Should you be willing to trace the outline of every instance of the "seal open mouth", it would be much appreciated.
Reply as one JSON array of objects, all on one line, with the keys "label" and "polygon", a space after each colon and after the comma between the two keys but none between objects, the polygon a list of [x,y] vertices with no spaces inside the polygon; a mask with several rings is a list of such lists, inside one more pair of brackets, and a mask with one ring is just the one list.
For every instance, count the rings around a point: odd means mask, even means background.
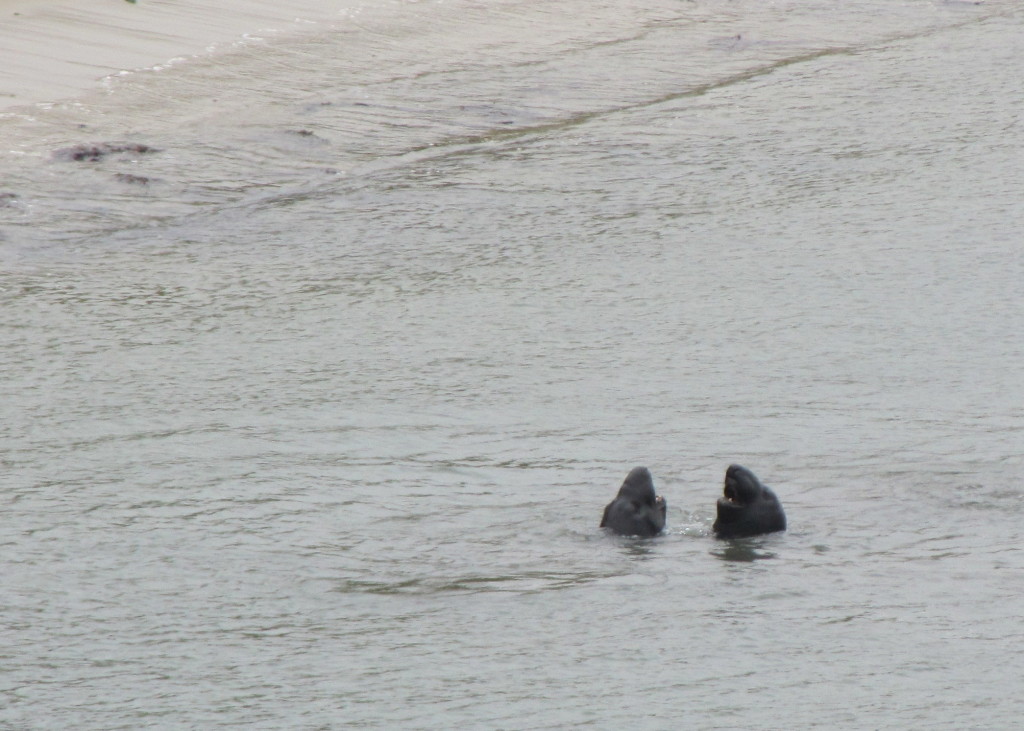
[{"label": "seal open mouth", "polygon": [[718,538],[738,538],[779,531],[786,529],[786,518],[777,497],[771,489],[761,483],[754,473],[739,465],[733,464],[727,469],[723,488],[723,495],[717,500],[717,518],[712,528]]},{"label": "seal open mouth", "polygon": [[732,506],[745,506],[757,500],[761,491],[761,485],[753,473],[738,465],[732,465],[727,469],[724,482],[723,497],[719,502]]},{"label": "seal open mouth", "polygon": [[723,497],[719,501],[731,506],[741,506],[747,504],[750,496],[745,494],[743,489],[745,486],[740,484],[735,470],[730,469],[726,475],[724,483]]}]

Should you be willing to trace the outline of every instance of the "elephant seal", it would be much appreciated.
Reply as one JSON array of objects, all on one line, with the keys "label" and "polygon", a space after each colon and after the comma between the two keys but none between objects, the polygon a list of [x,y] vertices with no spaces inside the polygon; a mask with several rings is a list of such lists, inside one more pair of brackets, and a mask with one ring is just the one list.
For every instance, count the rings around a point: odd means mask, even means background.
[{"label": "elephant seal", "polygon": [[656,495],[650,471],[645,467],[635,467],[626,477],[615,499],[606,506],[599,526],[608,528],[620,535],[648,537],[655,536],[663,530],[665,525],[667,505],[663,497]]},{"label": "elephant seal", "polygon": [[786,518],[780,502],[774,492],[768,487],[762,484],[753,472],[739,465],[733,464],[727,469],[724,484],[724,496],[717,500],[717,518],[712,528],[717,538],[739,538],[786,530]]}]

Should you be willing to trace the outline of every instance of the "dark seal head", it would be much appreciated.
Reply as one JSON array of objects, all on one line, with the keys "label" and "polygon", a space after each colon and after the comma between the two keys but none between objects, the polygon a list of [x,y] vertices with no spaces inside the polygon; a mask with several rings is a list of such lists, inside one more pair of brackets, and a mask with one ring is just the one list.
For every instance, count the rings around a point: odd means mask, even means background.
[{"label": "dark seal head", "polygon": [[750,470],[738,465],[731,465],[726,472],[724,487],[724,496],[717,500],[717,518],[713,526],[714,533],[720,538],[739,538],[786,530],[786,518],[780,502],[774,492],[768,487],[762,484]]},{"label": "dark seal head", "polygon": [[614,500],[606,506],[600,525],[608,528],[620,535],[648,537],[658,535],[665,527],[667,505],[663,497],[656,495],[650,471],[645,467],[635,467],[627,476]]}]

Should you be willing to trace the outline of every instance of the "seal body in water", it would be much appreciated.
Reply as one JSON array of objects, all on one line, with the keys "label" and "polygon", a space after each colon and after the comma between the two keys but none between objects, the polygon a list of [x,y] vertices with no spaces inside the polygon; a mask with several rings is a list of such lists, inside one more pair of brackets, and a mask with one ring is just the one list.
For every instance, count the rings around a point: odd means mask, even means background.
[{"label": "seal body in water", "polygon": [[667,505],[663,497],[656,495],[650,471],[645,467],[635,467],[627,476],[614,500],[606,506],[600,525],[609,529],[620,535],[648,537],[658,535],[665,527]]},{"label": "seal body in water", "polygon": [[713,526],[714,534],[720,538],[739,538],[786,530],[786,518],[780,502],[774,492],[766,486],[748,469],[734,464],[727,468],[724,485],[724,494],[717,502],[717,518]]}]

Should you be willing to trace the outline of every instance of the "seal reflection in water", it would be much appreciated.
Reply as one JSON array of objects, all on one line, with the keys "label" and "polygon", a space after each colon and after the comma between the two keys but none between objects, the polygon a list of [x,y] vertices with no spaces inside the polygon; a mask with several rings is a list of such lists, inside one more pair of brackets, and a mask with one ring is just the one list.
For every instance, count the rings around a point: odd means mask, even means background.
[{"label": "seal reflection in water", "polygon": [[738,538],[786,530],[786,519],[781,504],[773,491],[762,483],[750,470],[738,465],[731,465],[726,472],[724,487],[724,496],[717,500],[717,518],[713,526],[714,533],[720,538]]},{"label": "seal reflection in water", "polygon": [[614,500],[606,506],[600,525],[608,528],[620,535],[648,537],[658,535],[665,527],[667,505],[663,497],[656,495],[651,474],[646,467],[635,467],[627,476]]}]

